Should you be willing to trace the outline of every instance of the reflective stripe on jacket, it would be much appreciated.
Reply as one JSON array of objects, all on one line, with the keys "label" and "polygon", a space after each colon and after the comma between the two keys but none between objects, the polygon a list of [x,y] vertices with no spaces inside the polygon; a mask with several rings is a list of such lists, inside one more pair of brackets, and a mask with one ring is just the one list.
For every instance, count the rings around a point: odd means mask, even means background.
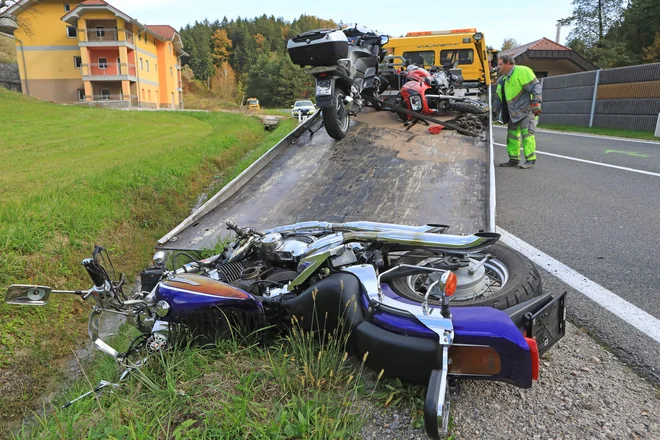
[{"label": "reflective stripe on jacket", "polygon": [[503,90],[507,103],[508,111],[510,119],[514,122],[518,122],[531,112],[531,105],[533,101],[542,102],[542,91],[541,84],[535,76],[532,70],[526,66],[516,65],[509,74],[498,80],[496,101],[494,107],[497,111],[502,108],[502,92]]}]

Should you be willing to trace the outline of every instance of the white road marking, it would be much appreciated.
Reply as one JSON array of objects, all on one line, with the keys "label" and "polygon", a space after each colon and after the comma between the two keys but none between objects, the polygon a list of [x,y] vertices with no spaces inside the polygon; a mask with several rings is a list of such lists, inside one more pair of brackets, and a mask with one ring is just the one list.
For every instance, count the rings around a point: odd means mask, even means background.
[{"label": "white road marking", "polygon": [[[589,138],[619,141],[648,144],[660,146],[660,141],[653,141],[619,137],[599,135],[584,134],[580,133],[564,132],[552,130],[540,129],[536,128],[536,132],[569,136],[584,137]],[[498,128],[507,128],[503,125],[497,125],[493,124],[493,127]]]},{"label": "white road marking", "polygon": [[660,320],[589,279],[548,255],[501,228],[497,226],[497,232],[501,234],[500,242],[521,253],[542,268],[555,276],[607,310],[642,332],[660,344]]},{"label": "white road marking", "polygon": [[[546,152],[542,152],[537,150],[535,154],[550,156],[570,160],[600,166],[622,170],[656,177],[660,177],[660,173],[656,173],[642,170],[619,166],[581,159],[568,156],[560,155]],[[502,147],[506,147],[506,145],[501,143],[494,143],[494,144]]]}]

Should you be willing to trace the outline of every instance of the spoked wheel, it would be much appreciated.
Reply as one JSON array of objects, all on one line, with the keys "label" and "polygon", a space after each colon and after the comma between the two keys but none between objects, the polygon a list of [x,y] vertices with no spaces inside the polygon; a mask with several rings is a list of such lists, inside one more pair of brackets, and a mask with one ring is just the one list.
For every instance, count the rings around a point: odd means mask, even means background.
[{"label": "spoked wheel", "polygon": [[[542,294],[542,285],[540,275],[532,263],[517,252],[498,244],[494,244],[483,253],[466,256],[458,256],[446,254],[435,254],[428,251],[412,251],[402,255],[395,264],[401,263],[435,267],[454,271],[458,280],[456,292],[452,297],[451,306],[488,306],[502,310]],[[427,275],[419,274],[394,279],[389,283],[393,290],[400,295],[414,301],[422,303],[429,284]],[[429,304],[439,304],[437,299],[429,300]]]},{"label": "spoked wheel", "polygon": [[332,106],[324,107],[322,111],[323,122],[326,128],[328,135],[337,140],[340,140],[344,138],[348,132],[350,120],[349,115],[344,105],[345,93],[340,87],[335,87],[333,97]]}]

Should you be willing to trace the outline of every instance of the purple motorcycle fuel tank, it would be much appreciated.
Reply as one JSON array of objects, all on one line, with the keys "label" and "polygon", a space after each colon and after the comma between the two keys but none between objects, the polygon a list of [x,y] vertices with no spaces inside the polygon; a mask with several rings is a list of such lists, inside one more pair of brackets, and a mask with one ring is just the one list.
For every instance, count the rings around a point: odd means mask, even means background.
[{"label": "purple motorcycle fuel tank", "polygon": [[175,320],[179,316],[194,312],[217,308],[228,308],[237,309],[249,313],[263,313],[263,305],[250,294],[228,284],[195,274],[182,274],[164,280],[159,284],[156,294],[156,301],[166,301],[171,307],[170,313],[161,319],[168,321]]}]

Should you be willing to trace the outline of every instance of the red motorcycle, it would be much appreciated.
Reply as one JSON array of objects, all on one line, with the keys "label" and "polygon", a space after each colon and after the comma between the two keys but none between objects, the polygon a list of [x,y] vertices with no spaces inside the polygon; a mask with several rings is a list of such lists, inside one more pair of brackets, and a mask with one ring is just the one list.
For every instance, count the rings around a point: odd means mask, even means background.
[{"label": "red motorcycle", "polygon": [[[447,67],[433,67],[430,72],[414,65],[409,65],[405,72],[401,73],[403,82],[396,104],[411,111],[427,115],[431,115],[453,111],[481,115],[489,113],[489,108],[486,104],[479,101],[455,95],[455,88],[459,88],[463,81],[462,76],[451,72]],[[413,117],[400,111],[401,118],[409,122]]]}]

